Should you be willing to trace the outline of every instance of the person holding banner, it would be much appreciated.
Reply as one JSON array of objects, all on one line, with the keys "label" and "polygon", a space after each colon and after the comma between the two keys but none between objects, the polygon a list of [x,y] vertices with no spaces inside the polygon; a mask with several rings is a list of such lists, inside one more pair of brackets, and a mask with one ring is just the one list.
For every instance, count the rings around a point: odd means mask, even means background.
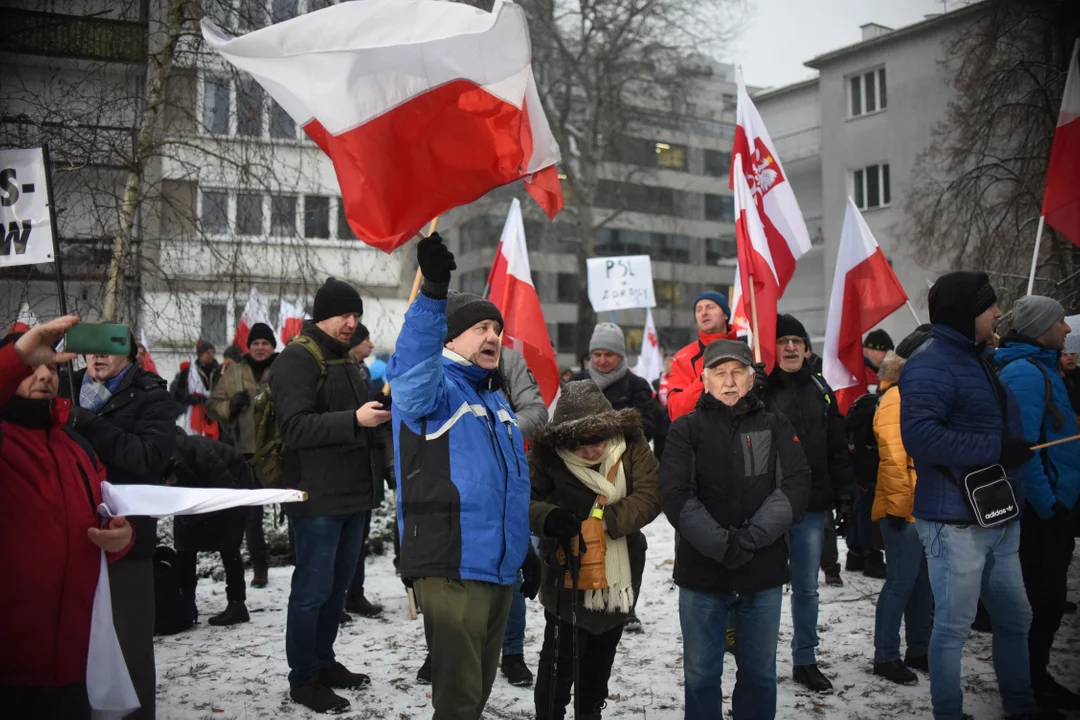
[{"label": "person holding banner", "polygon": [[667,410],[672,420],[693,411],[704,388],[702,380],[702,360],[706,346],[719,339],[737,340],[736,332],[729,325],[731,314],[727,298],[719,292],[709,290],[701,293],[694,301],[694,309],[698,335],[698,340],[682,348],[673,358],[667,388]]},{"label": "person holding banner", "polygon": [[105,550],[110,563],[126,555],[135,538],[131,524],[123,517],[112,519],[107,527],[101,529],[96,510],[105,473],[88,443],[76,434],[64,431],[71,402],[57,398],[59,379],[55,366],[75,356],[53,352],[52,346],[79,320],[69,316],[37,326],[25,333],[13,333],[0,340],[0,478],[0,502],[8,512],[0,530],[0,540],[5,550],[5,579],[10,589],[0,595],[0,706],[8,717],[53,720],[89,720],[91,715],[86,678],[93,601],[99,577],[101,549]]}]

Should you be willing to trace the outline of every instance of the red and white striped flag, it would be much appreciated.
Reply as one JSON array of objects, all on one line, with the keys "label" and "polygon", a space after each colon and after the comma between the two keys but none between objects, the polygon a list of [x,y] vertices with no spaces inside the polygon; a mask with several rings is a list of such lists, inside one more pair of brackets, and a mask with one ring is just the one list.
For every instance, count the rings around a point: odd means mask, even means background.
[{"label": "red and white striped flag", "polygon": [[23,302],[20,307],[19,312],[8,333],[13,333],[20,332],[24,333],[28,331],[38,324],[38,319],[29,306],[27,302]]},{"label": "red and white striped flag", "polygon": [[508,1],[496,0],[490,13],[463,4],[431,0],[367,0],[342,3],[231,39],[207,19],[202,20],[203,37],[229,62],[252,75],[334,162],[350,228],[362,241],[388,252],[403,244],[440,213],[475,200],[494,188],[525,178],[526,188],[551,218],[562,208],[563,200],[555,166],[560,156],[537,92],[531,66],[531,48],[524,10]]},{"label": "red and white striped flag", "polygon": [[752,276],[758,327],[753,328],[767,372],[772,370],[775,356],[775,327],[778,302],[794,273],[797,260],[810,249],[811,243],[801,211],[764,124],[745,88],[740,71],[738,75],[737,125],[732,154],[731,186],[735,194],[736,235],[738,254],[738,287],[741,294],[738,307],[733,307],[734,317],[752,320],[749,290]]},{"label": "red and white striped flag", "polygon": [[238,346],[244,354],[248,351],[247,339],[251,329],[256,323],[264,323],[270,325],[267,305],[258,290],[253,286],[250,291],[248,300],[237,326],[232,343]]},{"label": "red and white striped flag", "polygon": [[651,388],[653,383],[660,378],[664,370],[664,361],[651,309],[649,307],[647,314],[641,342],[641,349],[637,363],[632,371],[649,382]]},{"label": "red and white striped flag", "polygon": [[1080,38],[1075,42],[1049,161],[1042,210],[1046,222],[1075,244],[1080,245]]},{"label": "red and white striped flag", "polygon": [[140,344],[146,349],[142,361],[141,369],[155,374],[159,374],[156,364],[152,358],[144,329],[140,329]]},{"label": "red and white striped flag", "polygon": [[823,359],[823,376],[836,395],[839,411],[844,415],[856,399],[867,392],[866,375],[863,356],[863,335],[907,302],[908,297],[852,199],[849,197],[841,235],[828,313]]},{"label": "red and white striped flag", "polygon": [[282,298],[280,302],[278,336],[281,342],[281,349],[293,338],[299,335],[304,321],[310,319],[310,315],[301,308]]},{"label": "red and white striped flag", "polygon": [[551,406],[560,387],[558,367],[538,294],[532,281],[520,204],[516,197],[511,204],[488,279],[490,290],[488,298],[500,311],[505,322],[502,339],[503,345],[514,349],[523,355],[529,368],[535,376],[546,405]]}]

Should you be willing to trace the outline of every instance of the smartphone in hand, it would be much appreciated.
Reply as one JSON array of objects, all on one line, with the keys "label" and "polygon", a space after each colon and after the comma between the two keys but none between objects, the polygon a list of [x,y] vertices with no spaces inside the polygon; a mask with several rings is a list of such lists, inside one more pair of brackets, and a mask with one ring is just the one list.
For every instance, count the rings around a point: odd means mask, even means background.
[{"label": "smartphone in hand", "polygon": [[65,351],[78,354],[111,355],[128,355],[131,349],[130,342],[130,330],[126,325],[111,323],[80,323],[70,328],[65,335]]}]

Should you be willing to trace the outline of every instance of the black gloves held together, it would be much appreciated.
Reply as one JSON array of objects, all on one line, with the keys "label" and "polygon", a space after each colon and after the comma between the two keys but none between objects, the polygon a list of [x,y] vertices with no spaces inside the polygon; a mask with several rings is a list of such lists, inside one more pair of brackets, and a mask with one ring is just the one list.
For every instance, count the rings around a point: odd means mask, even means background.
[{"label": "black gloves held together", "polygon": [[1023,438],[1013,437],[1006,437],[1002,439],[1002,447],[999,462],[1004,468],[1009,469],[1023,464],[1033,458],[1035,453],[1031,450],[1030,443]]},{"label": "black gloves held together", "polygon": [[728,570],[736,570],[750,561],[753,556],[755,546],[751,537],[746,529],[741,529],[729,535],[726,552],[720,564]]},{"label": "black gloves held together", "polygon": [[521,568],[523,578],[520,591],[523,596],[528,599],[535,599],[539,591],[541,580],[541,563],[533,547],[531,542],[529,542],[525,559]]},{"label": "black gloves held together", "polygon": [[417,248],[417,258],[420,269],[424,278],[432,283],[439,284],[445,284],[449,283],[452,271],[456,269],[456,262],[453,254],[443,243],[441,236],[436,232],[419,241]]},{"label": "black gloves held together", "polygon": [[[543,528],[545,535],[556,538],[559,545],[568,556],[571,554],[571,540],[581,532],[581,521],[568,511],[561,508],[555,508],[548,515],[544,522]],[[584,552],[580,548],[578,552]]]},{"label": "black gloves held together", "polygon": [[250,393],[246,390],[241,390],[233,395],[229,402],[229,414],[230,418],[234,419],[247,408],[250,403]]}]

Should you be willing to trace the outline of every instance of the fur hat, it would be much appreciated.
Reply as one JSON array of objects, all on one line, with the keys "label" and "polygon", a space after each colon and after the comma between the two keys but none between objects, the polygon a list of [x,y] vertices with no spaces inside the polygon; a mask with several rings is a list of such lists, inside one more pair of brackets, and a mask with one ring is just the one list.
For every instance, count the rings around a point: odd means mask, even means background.
[{"label": "fur hat", "polygon": [[632,408],[615,411],[597,384],[590,379],[569,382],[563,387],[550,424],[538,428],[530,442],[532,449],[539,452],[552,452],[559,448],[575,448],[585,440],[609,439],[621,436],[634,440],[641,432],[641,415]]}]

